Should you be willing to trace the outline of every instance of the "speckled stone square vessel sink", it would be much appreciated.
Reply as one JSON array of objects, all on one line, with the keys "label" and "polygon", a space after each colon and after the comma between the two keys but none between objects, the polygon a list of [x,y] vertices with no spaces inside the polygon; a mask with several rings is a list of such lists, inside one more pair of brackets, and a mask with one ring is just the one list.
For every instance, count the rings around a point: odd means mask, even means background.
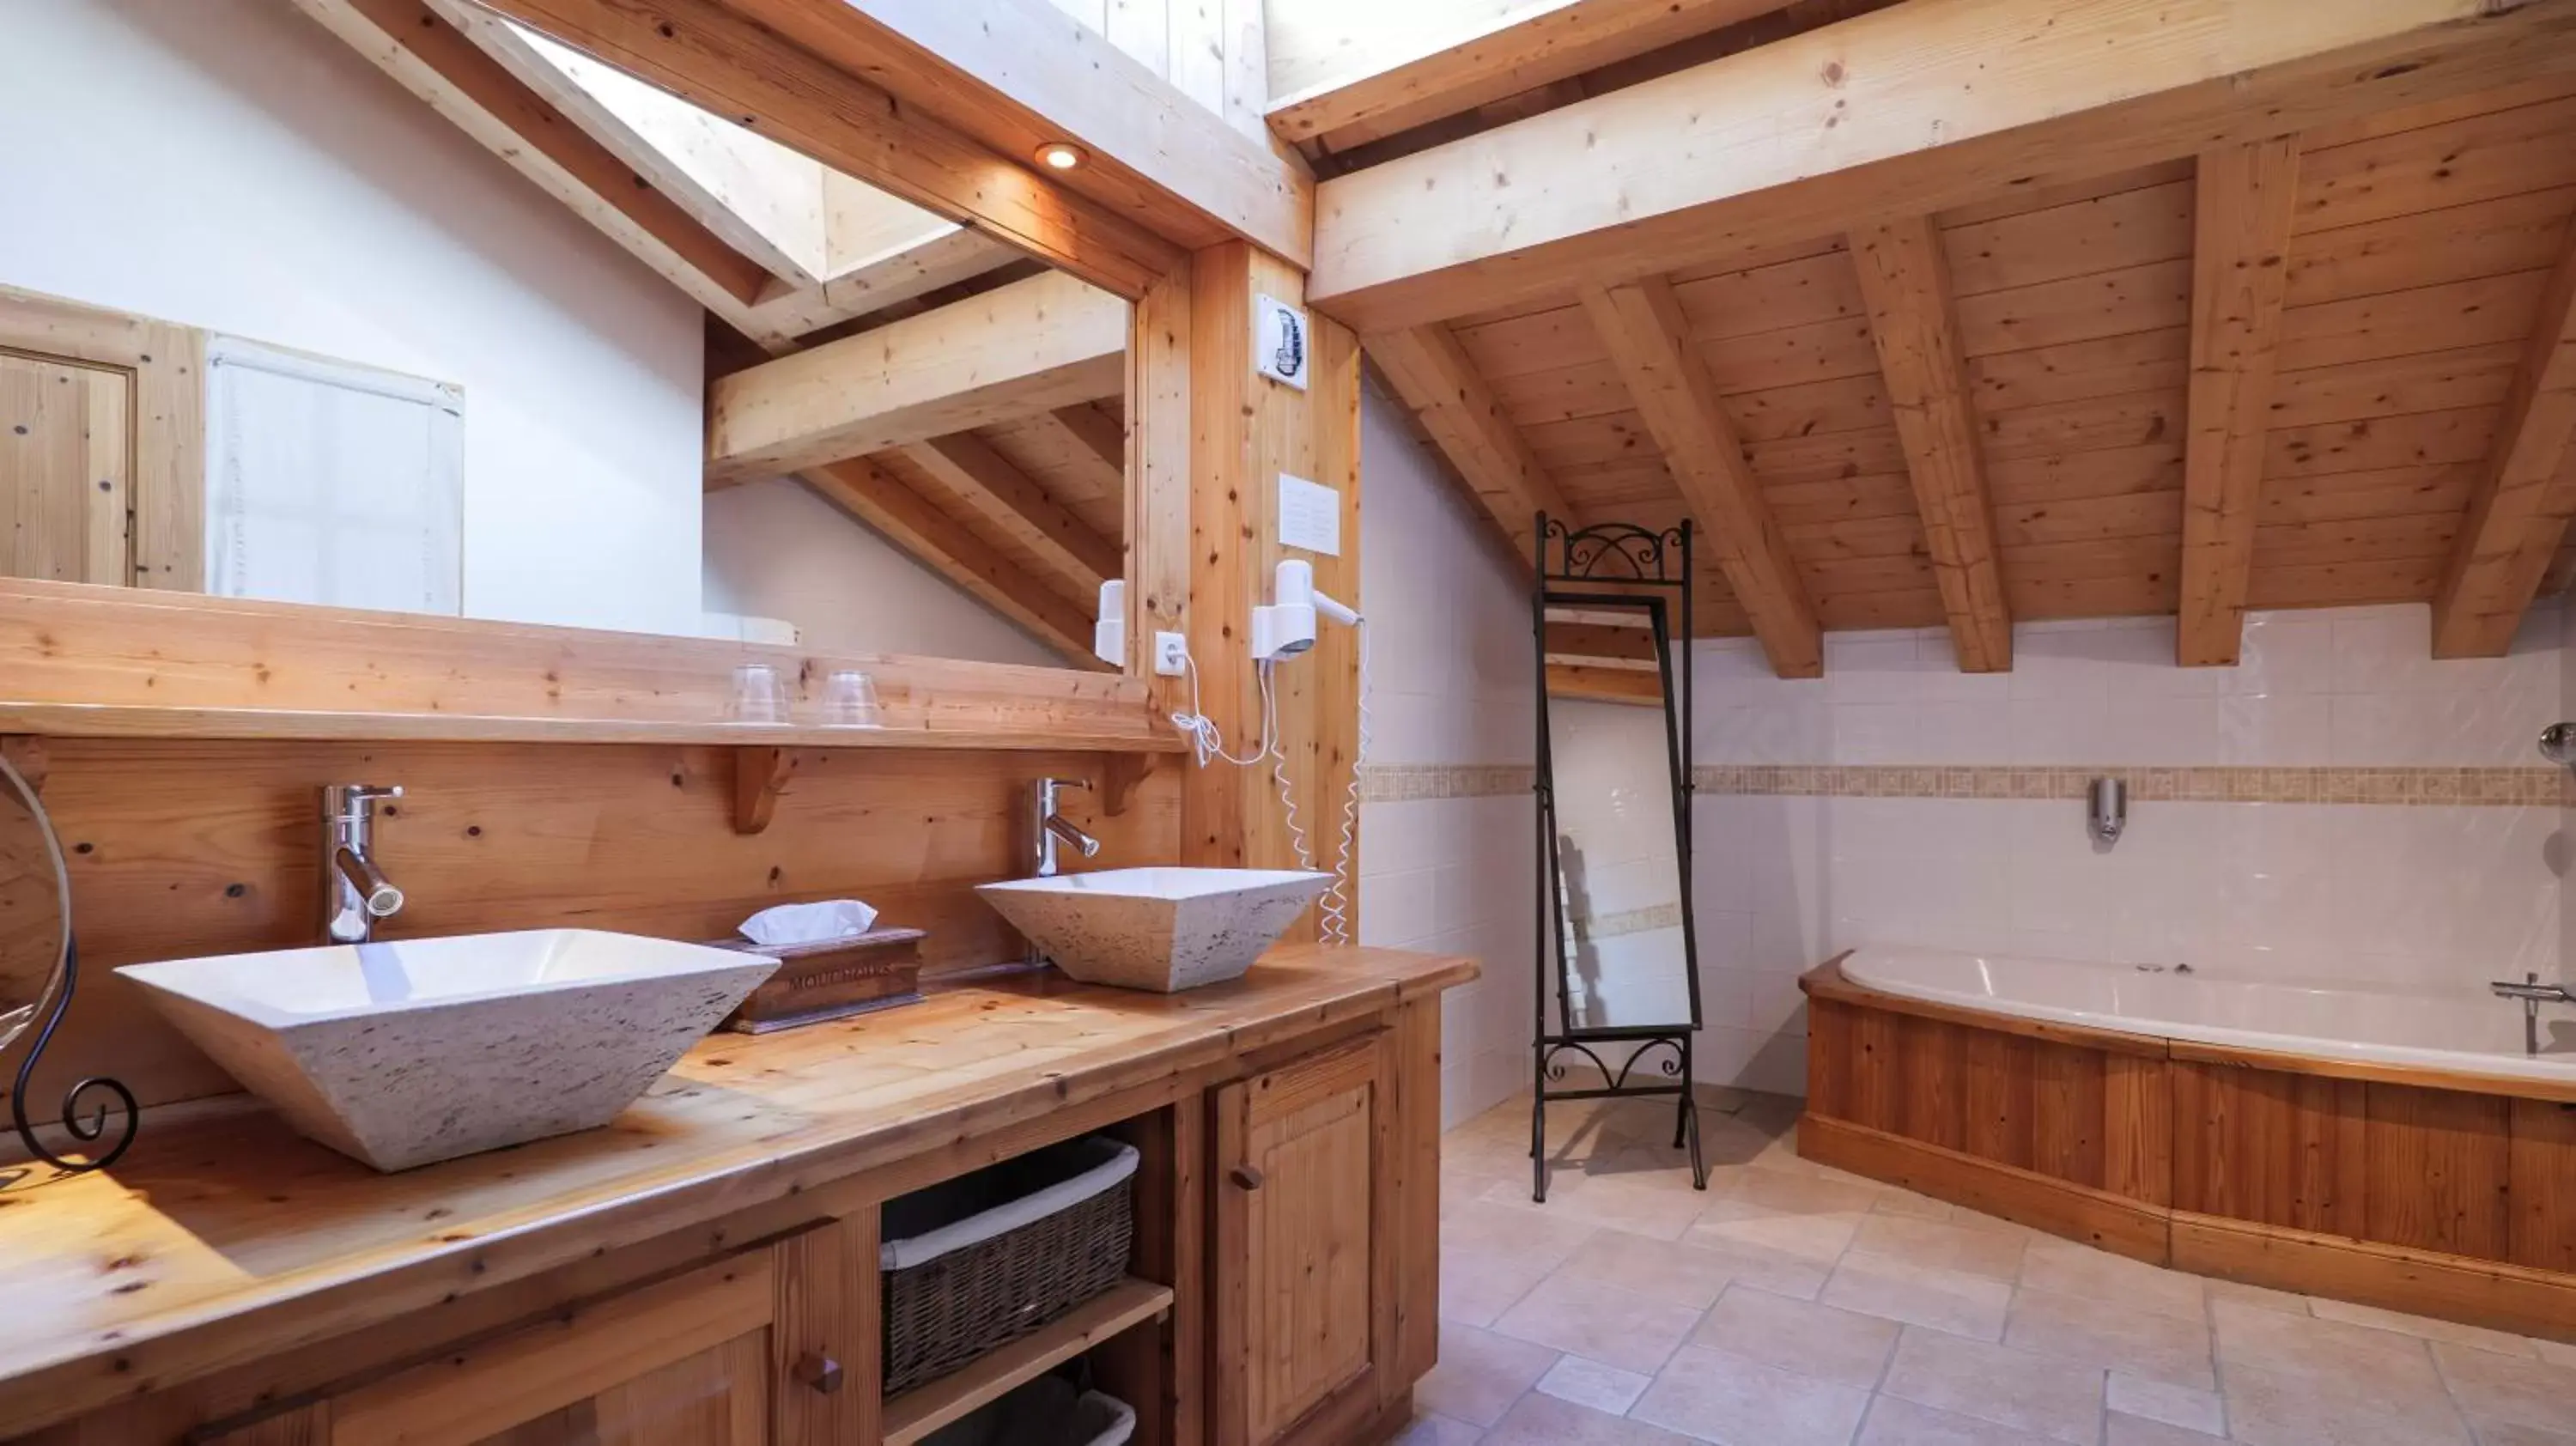
[{"label": "speckled stone square vessel sink", "polygon": [[397,941],[192,959],[120,968],[187,1037],[303,1134],[381,1170],[392,1171],[605,1124],[638,1097],[778,966],[763,955],[598,931],[552,930]]},{"label": "speckled stone square vessel sink", "polygon": [[1330,883],[1329,874],[1305,871],[1149,867],[1111,870],[979,885],[977,892],[1069,976],[1085,982],[1167,992],[1238,978]]}]

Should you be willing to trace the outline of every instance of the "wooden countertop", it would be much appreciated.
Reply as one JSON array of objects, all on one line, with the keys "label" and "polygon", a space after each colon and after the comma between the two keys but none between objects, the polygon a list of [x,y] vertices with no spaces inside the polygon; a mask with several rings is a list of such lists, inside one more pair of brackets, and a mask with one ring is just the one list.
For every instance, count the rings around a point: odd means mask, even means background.
[{"label": "wooden countertop", "polygon": [[1141,1085],[1216,1066],[1249,1051],[1475,978],[1472,960],[1384,949],[1274,949],[1243,981],[1167,996],[1077,985],[1051,972],[1005,976],[939,992],[918,1005],[765,1037],[714,1035],[610,1127],[386,1176],[295,1136],[265,1110],[191,1120],[146,1119],[130,1156],[98,1176],[0,1178],[0,1439],[183,1379],[353,1330],[774,1201]]}]

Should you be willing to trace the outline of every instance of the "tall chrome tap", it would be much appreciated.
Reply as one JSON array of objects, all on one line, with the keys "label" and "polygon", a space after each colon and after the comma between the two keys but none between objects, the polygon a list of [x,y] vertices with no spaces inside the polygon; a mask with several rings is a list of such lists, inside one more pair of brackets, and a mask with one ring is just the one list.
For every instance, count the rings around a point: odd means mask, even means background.
[{"label": "tall chrome tap", "polygon": [[327,943],[350,944],[370,942],[377,922],[397,914],[405,904],[405,894],[386,879],[372,855],[372,828],[376,801],[402,797],[401,786],[327,785],[323,791],[323,932]]}]

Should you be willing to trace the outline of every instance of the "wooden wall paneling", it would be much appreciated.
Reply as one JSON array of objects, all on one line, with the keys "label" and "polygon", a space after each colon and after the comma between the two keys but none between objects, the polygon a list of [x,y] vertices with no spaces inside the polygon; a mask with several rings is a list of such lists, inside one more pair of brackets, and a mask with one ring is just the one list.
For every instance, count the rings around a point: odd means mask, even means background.
[{"label": "wooden wall paneling", "polygon": [[0,575],[117,585],[132,583],[129,517],[132,384],[126,373],[51,359],[0,352]]},{"label": "wooden wall paneling", "polygon": [[1968,1154],[2024,1169],[2036,1166],[2037,1067],[2033,1040],[1992,1031],[1964,1029],[1964,1084],[1965,1134],[1959,1148]]},{"label": "wooden wall paneling", "polygon": [[1942,594],[1958,665],[1966,672],[2008,671],[2012,652],[2011,618],[1997,559],[1994,528],[1942,239],[1928,216],[1888,222],[1854,234],[1852,250],[1904,452],[1934,575]]},{"label": "wooden wall paneling", "polygon": [[[888,923],[928,929],[923,958],[931,972],[1016,959],[1021,943],[972,892],[972,884],[1021,875],[1026,790],[1037,776],[1099,777],[1102,754],[797,752],[797,777],[764,833],[734,832],[732,750],[711,747],[164,743],[55,739],[46,794],[73,863],[77,926],[90,975],[34,1083],[31,1112],[50,1120],[69,1082],[87,1073],[116,1073],[150,1106],[228,1091],[232,1082],[176,1035],[112,967],[131,962],[313,944],[319,927],[319,788],[329,782],[402,783],[408,792],[378,824],[380,859],[410,901],[381,931],[389,938],[561,925],[612,929],[686,940],[723,938],[754,910],[785,901],[857,896],[879,907]],[[1104,840],[1103,865],[1174,857],[1180,843],[1178,769],[1144,778],[1123,814],[1105,817],[1094,794],[1075,795],[1067,811]],[[14,1071],[16,1048],[0,1053],[0,1071]]]},{"label": "wooden wall paneling", "polygon": [[2576,513],[2576,481],[2565,465],[2576,437],[2576,226],[2571,226],[2564,253],[2540,297],[2490,451],[2434,601],[2434,652],[2437,657],[2501,655],[2509,645]]},{"label": "wooden wall paneling", "polygon": [[2155,1205],[2170,1205],[2174,1144],[2173,1101],[2167,1060],[2123,1055],[2104,1056],[2105,1158],[2103,1189]]},{"label": "wooden wall paneling", "polygon": [[2043,1040],[2034,1045],[2036,1112],[2034,1135],[2035,1168],[2043,1174],[2099,1189],[2106,1181],[2106,1058],[2101,1051]]},{"label": "wooden wall paneling", "polygon": [[[193,1437],[204,1446],[331,1446],[331,1402],[318,1401],[287,1408],[234,1426],[213,1429]],[[53,1432],[44,1433],[33,1439],[33,1446],[83,1446],[85,1422],[77,1422]]]},{"label": "wooden wall paneling", "polygon": [[2508,1259],[2511,1215],[2506,1188],[2510,1179],[2509,1100],[2376,1082],[2367,1086],[2369,1176],[2366,1188],[2366,1239],[2494,1261]]},{"label": "wooden wall paneling", "polygon": [[1896,1032],[1896,1067],[1904,1085],[1899,1093],[1897,1133],[1951,1149],[1963,1149],[1966,1135],[1967,1030],[1944,1022],[1915,1016],[1899,1017]]},{"label": "wooden wall paneling", "polygon": [[1839,1001],[1811,998],[1808,1002],[1808,1047],[1806,1057],[1807,1107],[1810,1112],[1831,1118],[1855,1118],[1858,1106],[1852,1078],[1861,1055],[1857,1030],[1863,1013]]},{"label": "wooden wall paneling", "polygon": [[1670,282],[1654,277],[1644,282],[1582,292],[1582,302],[1604,349],[1611,354],[1705,535],[1710,552],[1748,613],[1773,669],[1782,677],[1820,677],[1823,665],[1820,628],[1788,548],[1760,495],[1718,390],[1690,337],[1689,326]]},{"label": "wooden wall paneling", "polygon": [[2254,561],[2255,531],[2278,343],[2282,326],[2290,235],[2297,195],[2298,145],[2294,136],[2203,152],[2199,161],[2192,291],[2192,359],[2177,660],[2182,665],[2233,665],[2239,656],[2245,600]]},{"label": "wooden wall paneling", "polygon": [[1533,520],[1540,510],[1578,526],[1577,516],[1477,366],[1450,329],[1436,324],[1367,338],[1366,351],[1471,492],[1481,511],[1495,524],[1520,559],[1534,558]]},{"label": "wooden wall paneling", "polygon": [[2175,1081],[2174,1207],[2304,1230],[2361,1236],[2366,1228],[2363,1208],[2372,1151],[2362,1087],[2356,1082],[2176,1059],[2170,1067]]},{"label": "wooden wall paneling", "polygon": [[2576,1274],[2576,1108],[2557,1102],[2518,1099],[2511,1102],[2508,1195],[2511,1209],[2507,1258],[2519,1265]]},{"label": "wooden wall paneling", "polygon": [[1900,1064],[1902,1047],[1901,1016],[1875,1009],[1861,1009],[1855,1022],[1850,1117],[1857,1124],[1895,1134],[1900,1127],[1905,1086]]},{"label": "wooden wall paneling", "polygon": [[1125,673],[1148,688],[1158,713],[1167,715],[1186,704],[1185,679],[1159,679],[1153,667],[1154,634],[1159,631],[1189,632],[1192,556],[1193,437],[1196,418],[1192,397],[1194,275],[1188,271],[1164,278],[1131,308],[1131,338],[1127,351],[1124,454],[1128,658]]}]

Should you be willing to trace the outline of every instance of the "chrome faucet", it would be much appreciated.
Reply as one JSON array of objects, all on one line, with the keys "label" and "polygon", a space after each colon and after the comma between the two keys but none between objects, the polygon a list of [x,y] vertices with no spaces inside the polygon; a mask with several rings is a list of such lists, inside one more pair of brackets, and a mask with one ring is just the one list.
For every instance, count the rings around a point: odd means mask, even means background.
[{"label": "chrome faucet", "polygon": [[2495,995],[2522,1000],[2525,1018],[2526,1054],[2536,1056],[2539,1052],[2539,1008],[2542,1003],[2576,1004],[2576,995],[2564,985],[2542,985],[2536,972],[2527,974],[2525,982],[2491,981],[2490,988]]},{"label": "chrome faucet", "polygon": [[1086,858],[1097,856],[1101,846],[1098,840],[1059,814],[1060,790],[1067,788],[1091,789],[1091,782],[1083,779],[1059,779],[1050,777],[1038,780],[1033,791],[1033,825],[1035,877],[1054,877],[1059,871],[1058,842],[1072,846]]},{"label": "chrome faucet", "polygon": [[375,801],[402,797],[400,786],[328,785],[323,789],[323,927],[326,943],[351,944],[370,942],[377,921],[396,915],[406,903],[402,891],[386,880],[374,861],[371,849]]}]

